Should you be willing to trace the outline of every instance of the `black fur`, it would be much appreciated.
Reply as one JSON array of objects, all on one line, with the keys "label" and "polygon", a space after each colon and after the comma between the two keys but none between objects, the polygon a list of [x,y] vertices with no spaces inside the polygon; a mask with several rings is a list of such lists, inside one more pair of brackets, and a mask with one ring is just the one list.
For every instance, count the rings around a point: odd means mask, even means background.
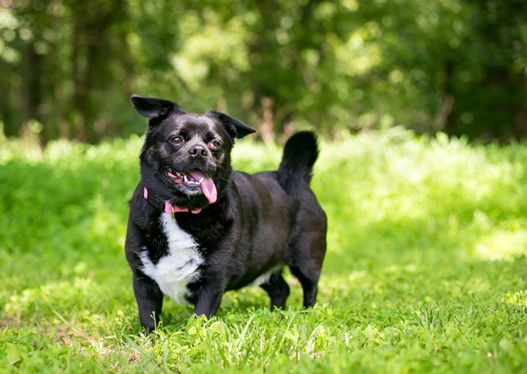
[{"label": "black fur", "polygon": [[[309,186],[313,167],[318,155],[316,138],[312,132],[301,132],[292,136],[285,146],[283,159],[278,170],[250,175],[242,172],[232,171],[230,154],[235,138],[241,138],[255,131],[251,127],[225,114],[211,111],[204,115],[187,114],[176,104],[166,100],[149,98],[133,95],[132,101],[138,113],[150,120],[145,142],[140,157],[141,179],[131,199],[126,244],[126,255],[133,273],[133,285],[142,325],[148,329],[155,328],[162,308],[163,294],[157,282],[145,274],[141,256],[147,255],[154,265],[170,252],[166,235],[159,219],[163,212],[144,198],[144,187],[159,200],[169,202],[189,211],[173,214],[178,226],[192,236],[203,259],[199,267],[199,276],[187,284],[186,300],[194,305],[194,314],[210,316],[215,315],[225,291],[238,289],[251,283],[262,274],[273,271],[267,281],[260,285],[271,297],[271,307],[284,308],[290,290],[282,275],[281,266],[288,266],[301,283],[304,293],[303,306],[309,307],[315,304],[321,270],[326,248],[326,217]],[[195,189],[174,181],[174,174],[198,169],[208,180],[213,181],[217,194],[216,200]]]}]

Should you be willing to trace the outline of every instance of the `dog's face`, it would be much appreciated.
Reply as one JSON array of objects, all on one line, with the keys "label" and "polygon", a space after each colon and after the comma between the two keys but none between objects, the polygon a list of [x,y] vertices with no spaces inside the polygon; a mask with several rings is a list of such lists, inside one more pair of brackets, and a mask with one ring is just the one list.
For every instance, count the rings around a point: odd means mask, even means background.
[{"label": "dog's face", "polygon": [[203,115],[186,113],[176,104],[166,100],[149,98],[132,95],[132,101],[137,112],[150,120],[143,149],[140,156],[142,181],[148,189],[159,197],[183,208],[194,209],[202,209],[209,205],[214,204],[227,185],[231,171],[230,154],[235,138],[241,138],[255,130],[239,121],[222,113],[211,111]]}]

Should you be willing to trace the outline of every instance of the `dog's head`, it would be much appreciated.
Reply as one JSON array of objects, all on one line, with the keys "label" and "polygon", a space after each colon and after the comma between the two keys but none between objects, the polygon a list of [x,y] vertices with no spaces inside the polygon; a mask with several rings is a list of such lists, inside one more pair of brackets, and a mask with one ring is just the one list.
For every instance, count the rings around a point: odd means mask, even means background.
[{"label": "dog's head", "polygon": [[132,95],[131,100],[137,112],[150,120],[146,135],[146,140],[140,155],[142,181],[146,188],[161,198],[183,208],[194,209],[201,209],[215,202],[227,186],[231,169],[230,154],[235,138],[242,138],[256,130],[225,114],[213,111],[200,115],[185,112],[177,104],[167,100]]}]

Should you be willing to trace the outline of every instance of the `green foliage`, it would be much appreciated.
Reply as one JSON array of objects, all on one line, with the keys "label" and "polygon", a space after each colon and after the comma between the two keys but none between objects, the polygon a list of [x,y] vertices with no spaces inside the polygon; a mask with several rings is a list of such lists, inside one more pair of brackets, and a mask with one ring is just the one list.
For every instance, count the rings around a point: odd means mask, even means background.
[{"label": "green foliage", "polygon": [[[527,149],[518,143],[506,147],[469,145],[465,139],[451,139],[441,134],[432,139],[397,130],[342,138],[335,142],[321,141],[321,155],[312,184],[329,218],[328,249],[316,308],[305,311],[300,308],[302,296],[299,284],[288,273],[287,278],[293,289],[286,311],[267,311],[268,300],[263,290],[247,289],[226,294],[218,316],[209,320],[191,317],[191,309],[166,301],[160,329],[147,338],[140,332],[130,274],[123,252],[127,204],[138,177],[138,154],[142,139],[117,140],[94,146],[56,141],[42,151],[12,141],[0,144],[0,253],[4,262],[0,275],[0,371],[41,372],[219,372],[298,372],[321,373],[367,372],[522,372],[527,358],[527,203],[525,199]],[[234,166],[247,172],[276,167],[280,158],[280,149],[243,140],[235,146]]]},{"label": "green foliage", "polygon": [[400,126],[431,134],[439,131],[483,140],[525,137],[527,127],[527,58],[523,48],[527,42],[526,2],[522,0],[374,0],[370,1],[282,0],[232,2],[227,0],[201,1],[94,0],[87,2],[64,0],[4,0],[0,13],[0,89],[5,98],[0,103],[0,123],[8,136],[36,134],[45,141],[64,138],[97,142],[104,138],[141,132],[142,126],[130,109],[129,98],[131,92],[174,99],[187,110],[203,112],[210,108],[226,111],[260,128],[260,135],[267,141],[293,127],[315,127],[322,133]]}]

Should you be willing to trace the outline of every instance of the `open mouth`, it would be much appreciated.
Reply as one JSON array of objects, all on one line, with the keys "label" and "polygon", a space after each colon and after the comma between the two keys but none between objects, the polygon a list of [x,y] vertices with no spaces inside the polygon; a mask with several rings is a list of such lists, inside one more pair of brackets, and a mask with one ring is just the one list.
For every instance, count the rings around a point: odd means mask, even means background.
[{"label": "open mouth", "polygon": [[182,192],[190,195],[202,193],[207,199],[210,205],[211,204],[215,203],[217,199],[217,192],[216,187],[212,178],[206,176],[202,171],[195,169],[183,172],[175,172],[171,169],[167,169],[166,175],[178,188]]}]

